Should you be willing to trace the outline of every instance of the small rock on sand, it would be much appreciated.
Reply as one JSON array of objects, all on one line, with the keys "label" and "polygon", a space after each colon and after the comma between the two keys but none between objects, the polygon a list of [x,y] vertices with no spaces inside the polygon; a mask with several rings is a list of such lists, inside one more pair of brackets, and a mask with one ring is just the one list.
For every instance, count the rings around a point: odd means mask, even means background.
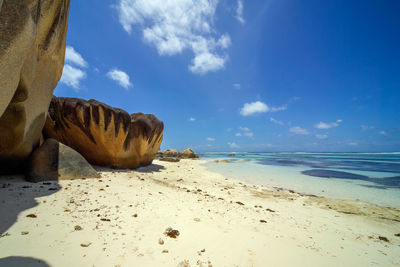
[{"label": "small rock on sand", "polygon": [[379,236],[378,239],[385,242],[389,242],[388,238],[383,236]]},{"label": "small rock on sand", "polygon": [[26,217],[33,218],[37,218],[37,215],[33,214],[29,214],[27,215],[26,216]]},{"label": "small rock on sand", "polygon": [[79,231],[83,229],[81,226],[77,225],[74,227],[75,232],[76,231]]},{"label": "small rock on sand", "polygon": [[164,234],[168,236],[169,237],[173,238],[177,238],[180,234],[181,233],[177,230],[170,227],[169,227],[165,230]]},{"label": "small rock on sand", "polygon": [[158,242],[161,246],[162,245],[164,244],[164,241],[161,237]]},{"label": "small rock on sand", "polygon": [[262,220],[259,221],[262,223],[267,223],[267,221],[262,219]]},{"label": "small rock on sand", "polygon": [[23,231],[22,230],[21,235],[28,235],[29,233],[29,231]]},{"label": "small rock on sand", "polygon": [[235,202],[240,205],[244,205],[242,202],[238,201]]},{"label": "small rock on sand", "polygon": [[199,222],[200,222],[200,218],[194,218],[194,221]]}]

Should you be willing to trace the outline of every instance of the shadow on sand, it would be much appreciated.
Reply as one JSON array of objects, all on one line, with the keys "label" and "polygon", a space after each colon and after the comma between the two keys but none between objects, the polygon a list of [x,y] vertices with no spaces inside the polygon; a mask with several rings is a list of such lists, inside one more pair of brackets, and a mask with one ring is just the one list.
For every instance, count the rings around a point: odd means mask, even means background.
[{"label": "shadow on sand", "polygon": [[115,169],[97,166],[93,166],[97,172],[131,172],[148,173],[159,172],[165,168],[164,166],[157,164],[150,164],[150,165],[136,169]]},{"label": "shadow on sand", "polygon": [[0,258],[0,266],[15,267],[21,267],[25,266],[34,267],[46,267],[50,266],[50,265],[43,261],[38,259],[26,257],[17,257],[13,256],[13,257]]},{"label": "shadow on sand", "polygon": [[[57,181],[34,183],[28,182],[25,180],[23,175],[11,175],[7,176],[0,176],[0,234],[5,233],[16,221],[19,214],[24,211],[38,205],[38,203],[35,198],[51,195],[60,190],[60,186]],[[0,260],[0,266],[15,266],[13,265],[2,264]],[[19,265],[22,266],[36,266],[36,265]],[[44,265],[37,265],[42,266]]]}]

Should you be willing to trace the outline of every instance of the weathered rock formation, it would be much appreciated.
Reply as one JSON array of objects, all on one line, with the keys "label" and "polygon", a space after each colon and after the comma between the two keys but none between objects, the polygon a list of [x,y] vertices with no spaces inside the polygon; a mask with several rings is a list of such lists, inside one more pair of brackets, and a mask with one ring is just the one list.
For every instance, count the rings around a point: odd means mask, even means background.
[{"label": "weathered rock formation", "polygon": [[158,151],[156,156],[158,160],[173,162],[179,162],[179,159],[193,159],[200,158],[194,152],[191,148],[187,148],[179,152],[178,150],[174,149],[168,149],[164,151]]},{"label": "weathered rock formation", "polygon": [[80,179],[83,178],[98,178],[100,176],[86,160],[77,152],[71,148],[60,143],[54,139],[50,138],[45,140],[45,142],[31,154],[28,162],[28,166],[25,177],[28,181],[35,182],[53,180]]},{"label": "weathered rock formation", "polygon": [[130,115],[123,110],[111,107],[95,100],[85,100],[74,98],[61,98],[53,97],[49,110],[49,115],[46,122],[43,133],[47,137],[53,138],[81,153],[90,163],[97,165],[115,168],[134,168],[150,165],[160,147],[163,135],[163,123],[151,114],[136,113]]},{"label": "weathered rock formation", "polygon": [[38,145],[44,123],[46,119],[48,107],[54,90],[62,74],[64,62],[69,5],[70,0],[0,0],[0,173],[12,169],[19,168],[24,162],[34,148]]}]

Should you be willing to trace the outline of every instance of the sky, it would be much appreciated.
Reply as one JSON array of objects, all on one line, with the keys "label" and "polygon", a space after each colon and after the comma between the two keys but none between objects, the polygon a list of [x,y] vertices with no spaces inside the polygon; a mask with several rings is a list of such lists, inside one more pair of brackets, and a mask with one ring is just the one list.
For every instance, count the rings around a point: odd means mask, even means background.
[{"label": "sky", "polygon": [[328,152],[400,152],[400,6],[400,0],[377,1],[262,0],[86,0],[71,2],[65,64],[62,78],[54,92],[56,96],[74,97],[98,100],[131,113],[141,112],[154,114],[165,123],[164,138],[161,149],[174,148],[180,150],[190,146],[197,152],[220,151],[276,152],[287,151]]}]

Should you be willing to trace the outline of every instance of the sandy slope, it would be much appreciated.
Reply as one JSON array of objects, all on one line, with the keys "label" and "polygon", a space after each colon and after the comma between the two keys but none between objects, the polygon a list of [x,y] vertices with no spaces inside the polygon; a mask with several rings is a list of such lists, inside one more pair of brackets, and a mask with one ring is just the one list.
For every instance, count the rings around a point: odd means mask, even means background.
[{"label": "sandy slope", "polygon": [[[15,264],[30,266],[229,266],[400,266],[400,237],[394,235],[400,232],[400,209],[385,209],[363,203],[318,198],[246,184],[242,182],[227,179],[221,175],[207,171],[200,160],[183,160],[177,163],[155,161],[152,166],[135,171],[123,172],[102,171],[102,179],[78,180],[47,184],[29,184],[18,177],[1,178],[0,184],[0,248],[0,267]],[[167,226],[179,230],[180,234],[175,240],[163,234]],[[36,218],[26,216],[33,213]],[[363,215],[356,214],[359,209]]]}]

